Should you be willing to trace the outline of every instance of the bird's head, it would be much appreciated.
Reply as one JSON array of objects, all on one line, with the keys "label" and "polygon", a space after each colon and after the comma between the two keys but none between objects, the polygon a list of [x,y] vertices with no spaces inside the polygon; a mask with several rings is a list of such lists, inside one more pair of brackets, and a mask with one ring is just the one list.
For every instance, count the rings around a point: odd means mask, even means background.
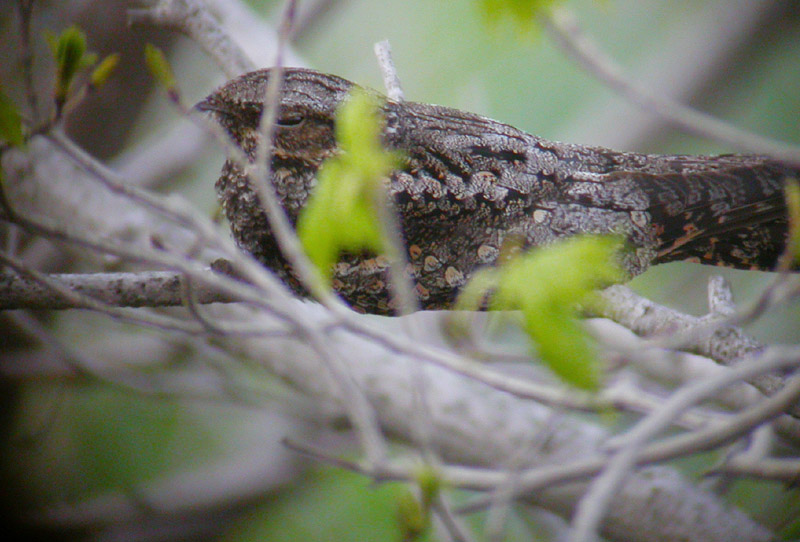
[{"label": "bird's head", "polygon": [[[334,119],[337,108],[346,98],[353,84],[341,78],[301,68],[285,68],[283,72],[280,101],[275,120],[273,157],[277,160],[301,163],[315,168],[335,150]],[[263,69],[245,74],[226,83],[197,104],[195,110],[208,113],[214,121],[218,122],[252,160],[261,138],[260,124],[269,80],[275,74],[275,69]]]}]

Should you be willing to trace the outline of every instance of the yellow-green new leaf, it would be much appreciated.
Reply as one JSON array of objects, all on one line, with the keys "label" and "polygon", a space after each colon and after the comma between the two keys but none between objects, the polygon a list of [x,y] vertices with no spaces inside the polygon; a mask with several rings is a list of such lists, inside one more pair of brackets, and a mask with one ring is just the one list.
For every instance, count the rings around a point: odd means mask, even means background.
[{"label": "yellow-green new leaf", "polygon": [[57,74],[55,92],[55,100],[59,106],[65,102],[76,74],[80,70],[90,65],[96,61],[96,55],[86,55],[86,38],[84,32],[75,26],[69,26],[57,37],[48,34],[48,40],[57,65]]},{"label": "yellow-green new leaf", "polygon": [[0,88],[0,142],[5,142],[13,146],[19,146],[23,144],[24,140],[21,118],[15,104]]},{"label": "yellow-green new leaf", "polygon": [[92,72],[90,79],[90,83],[93,87],[98,89],[102,87],[116,68],[120,59],[120,55],[116,52],[105,57]]},{"label": "yellow-green new leaf", "polygon": [[[380,253],[384,246],[370,194],[353,190],[360,180],[346,165],[336,161],[330,161],[323,166],[318,175],[318,186],[300,216],[298,224],[298,234],[302,244],[312,262],[316,265],[324,278],[329,283],[332,269],[342,251],[354,251],[367,250]],[[340,187],[351,188],[340,191]]]},{"label": "yellow-green new leaf", "polygon": [[442,481],[438,472],[429,465],[426,465],[415,472],[415,479],[420,489],[421,504],[424,510],[429,510],[430,506],[434,503],[439,496],[442,488]]},{"label": "yellow-green new leaf", "polygon": [[548,247],[538,249],[514,259],[501,268],[499,284],[492,307],[506,310],[520,310],[523,314],[525,328],[541,359],[566,382],[584,389],[597,389],[600,381],[600,369],[587,335],[577,321],[579,304],[587,301],[596,289],[622,280],[624,275],[616,261],[616,255],[621,246],[621,241],[614,237],[582,236],[565,240]]},{"label": "yellow-green new leaf", "polygon": [[381,253],[385,246],[379,219],[379,192],[382,188],[382,181],[398,163],[397,155],[383,149],[380,138],[383,122],[375,98],[363,92],[352,93],[336,113],[336,139],[341,152],[323,163],[318,174],[318,184],[298,220],[298,235],[310,259],[318,268],[326,280],[330,280],[333,265],[342,251]]},{"label": "yellow-green new leaf", "polygon": [[177,82],[170,65],[165,55],[161,49],[150,43],[147,43],[144,50],[146,66],[157,83],[163,87],[172,101],[178,103],[180,94],[178,89]]},{"label": "yellow-green new leaf", "polygon": [[535,311],[529,306],[527,310],[523,310],[525,321],[525,331],[535,345],[538,356],[563,380],[581,389],[596,390],[600,385],[601,373],[596,354],[583,329],[572,311],[560,311],[552,307],[549,313],[543,314]]},{"label": "yellow-green new leaf", "polygon": [[563,2],[563,0],[478,0],[479,8],[488,24],[496,24],[503,19],[510,19],[520,30],[529,31],[535,27],[536,17],[557,4]]},{"label": "yellow-green new leaf", "polygon": [[486,301],[491,292],[495,291],[500,281],[500,275],[497,269],[493,268],[483,268],[475,272],[467,283],[459,293],[455,308],[456,311],[476,311],[485,308]]},{"label": "yellow-green new leaf", "polygon": [[787,245],[787,256],[791,265],[800,266],[800,184],[797,179],[792,178],[787,181],[785,185],[785,195],[787,206],[787,211],[789,222],[789,235]]},{"label": "yellow-green new leaf", "polygon": [[400,540],[407,541],[415,541],[420,539],[427,530],[430,524],[430,516],[428,512],[411,492],[408,488],[403,488],[396,492],[395,500],[397,511],[397,517],[401,533]]}]

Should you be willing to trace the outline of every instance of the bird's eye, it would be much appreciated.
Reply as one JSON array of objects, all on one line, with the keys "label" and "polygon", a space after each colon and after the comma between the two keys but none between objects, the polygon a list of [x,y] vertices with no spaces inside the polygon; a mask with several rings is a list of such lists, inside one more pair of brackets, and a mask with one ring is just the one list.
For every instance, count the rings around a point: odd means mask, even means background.
[{"label": "bird's eye", "polygon": [[304,120],[303,115],[299,113],[288,112],[280,114],[277,120],[277,125],[287,127],[297,126],[301,124]]}]

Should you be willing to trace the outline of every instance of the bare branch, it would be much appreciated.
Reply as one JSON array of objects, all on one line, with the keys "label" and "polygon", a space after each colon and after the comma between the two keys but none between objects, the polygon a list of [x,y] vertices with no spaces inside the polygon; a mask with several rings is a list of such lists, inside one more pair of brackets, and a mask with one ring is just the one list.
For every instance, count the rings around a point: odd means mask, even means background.
[{"label": "bare branch", "polygon": [[129,24],[151,24],[163,26],[183,33],[198,43],[209,56],[213,57],[230,79],[242,73],[254,70],[256,66],[214,19],[205,2],[198,0],[153,0],[153,6],[146,9],[128,9]]},{"label": "bare branch", "polygon": [[[603,473],[592,482],[589,490],[580,501],[573,520],[575,542],[589,542],[611,503],[613,495],[620,490],[623,481],[632,473],[638,457],[645,442],[672,425],[672,421],[685,409],[707,398],[717,390],[759,374],[781,368],[800,366],[800,349],[771,350],[758,359],[740,365],[716,378],[690,384],[672,394],[660,410],[654,411],[625,434],[614,439],[605,445],[619,450],[610,460]],[[772,398],[764,401],[759,405],[739,415],[735,421],[720,425],[709,440],[716,444],[750,431],[756,425],[781,413],[782,409],[794,405],[800,395],[800,378],[795,378],[790,384]],[[699,443],[696,434],[682,438],[686,453],[700,451],[711,443]],[[691,441],[693,445],[689,446],[687,441]]]},{"label": "bare branch", "polygon": [[17,0],[18,15],[20,20],[20,58],[25,87],[25,91],[31,118],[33,125],[37,125],[39,121],[39,109],[38,98],[33,77],[33,52],[31,46],[31,31],[32,13],[34,5],[33,0]]},{"label": "bare branch", "polygon": [[[73,274],[49,275],[48,279],[60,283],[62,287],[81,295],[90,297],[109,306],[120,307],[150,307],[179,306],[184,304],[182,281],[182,275],[171,271],[149,271],[134,273],[127,272],[113,273]],[[6,273],[0,273],[0,310],[30,309],[35,310],[58,310],[80,308],[86,308],[85,304],[46,287],[41,281]],[[231,298],[206,285],[199,285],[192,288],[198,303],[231,302]]]},{"label": "bare branch", "polygon": [[[430,422],[436,430],[432,433],[432,444],[446,462],[476,465],[494,465],[497,457],[510,458],[517,454],[521,444],[539,436],[548,423],[552,411],[529,401],[523,401],[437,367],[426,365],[423,370],[427,380],[434,382],[438,392],[430,397]],[[553,484],[579,480],[597,473],[605,467],[607,459],[598,449],[605,436],[604,431],[596,426],[567,416],[548,438],[546,446],[531,452],[527,459],[538,469],[518,474],[519,491],[535,491],[537,502],[566,512],[582,493],[582,484],[554,489]],[[654,511],[646,512],[650,491],[657,493],[661,499],[675,499],[672,505],[661,503],[673,511],[702,507],[707,518],[720,514],[732,514],[724,520],[704,522],[705,527],[715,526],[716,532],[705,531],[680,513],[669,521],[687,533],[688,540],[728,540],[737,530],[727,530],[731,520],[741,528],[742,539],[765,540],[770,536],[737,513],[731,513],[668,470],[663,472],[673,489],[665,493],[665,479],[650,471],[633,476],[615,497],[611,515],[606,518],[604,529],[623,533],[621,525],[629,522],[627,533],[648,531],[641,519]],[[330,338],[349,343],[338,347],[343,350],[360,352],[359,356],[348,359],[351,373],[376,407],[383,428],[395,435],[414,434],[408,412],[412,408],[408,364],[420,362],[405,356],[387,356],[387,350],[361,333],[336,333]],[[307,347],[295,343],[273,342],[269,344],[250,342],[239,345],[254,349],[279,375],[321,399],[327,397],[335,400],[337,392],[322,385],[308,361]],[[494,487],[507,479],[508,472],[462,471],[458,483],[468,487],[483,480],[483,487]],[[277,356],[267,354],[263,348],[274,352],[275,348],[294,361],[289,365],[271,365]],[[649,448],[638,457],[641,463],[664,460],[664,456],[648,455]],[[793,360],[772,361],[774,367],[797,363]],[[757,370],[751,368],[734,377],[740,379]],[[672,449],[672,454],[691,453],[685,446],[678,450]],[[635,540],[647,540],[647,535],[643,534]],[[696,518],[696,508],[689,514]],[[442,470],[454,475],[456,471]]]},{"label": "bare branch", "polygon": [[397,101],[404,101],[404,95],[398,74],[393,61],[390,43],[387,39],[374,44],[374,52],[377,58],[382,75],[387,97],[392,100]]},{"label": "bare branch", "polygon": [[772,480],[781,482],[795,486],[800,482],[800,460],[796,459],[786,459],[766,458],[754,460],[734,457],[718,467],[714,468],[711,472],[711,474],[717,473],[730,475],[754,477],[767,480]]},{"label": "bare branch", "polygon": [[[750,337],[740,328],[729,325],[728,322],[737,318],[738,313],[722,318],[712,313],[710,318],[700,318],[678,312],[641,297],[625,286],[612,286],[601,294],[606,303],[601,310],[604,316],[621,324],[642,336],[653,338],[655,346],[687,349],[711,358],[725,365],[731,365],[763,349],[765,347]],[[782,388],[784,382],[780,377],[773,375],[761,375],[750,382],[765,394],[772,395]],[[713,307],[718,308],[728,302],[712,300]],[[800,405],[791,409],[792,415],[800,415]],[[712,291],[718,283],[712,279]]]},{"label": "bare branch", "polygon": [[[380,227],[383,237],[387,242],[386,250],[390,265],[389,270],[391,285],[395,298],[395,304],[400,315],[410,314],[419,310],[419,303],[412,283],[405,271],[408,265],[404,241],[401,234],[402,229],[397,214],[390,204],[385,190],[381,187],[378,198],[377,204]],[[383,77],[389,99],[399,101],[403,101],[403,93],[400,85],[400,81],[392,60],[390,45],[388,39],[374,44],[374,49]]]},{"label": "bare branch", "polygon": [[559,45],[572,56],[588,71],[627,100],[648,112],[657,114],[673,125],[687,132],[729,145],[738,150],[771,156],[777,160],[800,167],[800,149],[735,127],[710,115],[700,112],[652,92],[626,77],[622,69],[611,57],[604,53],[592,39],[582,31],[575,17],[566,8],[555,8],[548,17],[542,17],[544,26]]}]

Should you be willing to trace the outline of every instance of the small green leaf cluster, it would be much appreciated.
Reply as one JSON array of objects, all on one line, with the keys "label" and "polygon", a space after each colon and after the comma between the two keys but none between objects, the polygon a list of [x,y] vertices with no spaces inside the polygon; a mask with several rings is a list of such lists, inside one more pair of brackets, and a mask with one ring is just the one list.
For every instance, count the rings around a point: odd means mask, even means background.
[{"label": "small green leaf cluster", "polygon": [[388,151],[382,146],[380,136],[383,124],[376,97],[361,90],[355,90],[337,111],[335,130],[340,153],[324,162],[317,175],[318,184],[298,220],[297,233],[311,261],[317,266],[326,282],[330,283],[333,265],[343,251],[359,252],[368,251],[379,253],[384,250],[385,242],[380,225],[382,180],[400,163],[399,154]]},{"label": "small green leaf cluster", "polygon": [[[98,65],[98,55],[87,51],[86,36],[77,26],[70,26],[58,35],[46,32],[45,37],[49,45],[56,64],[56,74],[53,92],[53,98],[55,105],[55,120],[61,119],[68,104],[73,105],[83,97],[88,90],[101,88],[107,81],[119,63],[120,57],[116,53],[108,55]],[[26,130],[22,118],[16,105],[0,87],[0,143],[16,146],[22,146],[29,135]],[[75,90],[75,81],[80,72],[94,67],[85,83],[79,90]],[[35,127],[31,131],[43,128]]]},{"label": "small green leaf cluster", "polygon": [[87,53],[86,37],[84,32],[75,26],[70,26],[59,35],[47,34],[47,39],[57,66],[57,74],[55,86],[55,100],[59,107],[65,103],[75,77],[79,71],[92,65],[97,62],[97,55],[93,53]]},{"label": "small green leaf cluster", "polygon": [[96,65],[89,77],[89,84],[94,88],[99,88],[105,83],[119,62],[119,55],[115,53],[108,56],[98,64],[98,55],[87,51],[86,36],[82,30],[73,25],[67,28],[58,35],[50,34],[45,35],[56,63],[57,74],[55,83],[54,96],[58,116],[67,101],[73,94],[73,83],[80,72]]},{"label": "small green leaf cluster", "polygon": [[490,308],[497,310],[517,310],[522,312],[523,325],[540,358],[563,380],[581,389],[596,390],[600,383],[600,368],[590,340],[577,318],[580,305],[596,301],[594,294],[596,289],[624,280],[624,274],[616,259],[623,242],[619,238],[612,236],[578,236],[510,258],[500,268],[483,270],[466,286],[458,305],[463,308],[476,308],[490,294]]}]

